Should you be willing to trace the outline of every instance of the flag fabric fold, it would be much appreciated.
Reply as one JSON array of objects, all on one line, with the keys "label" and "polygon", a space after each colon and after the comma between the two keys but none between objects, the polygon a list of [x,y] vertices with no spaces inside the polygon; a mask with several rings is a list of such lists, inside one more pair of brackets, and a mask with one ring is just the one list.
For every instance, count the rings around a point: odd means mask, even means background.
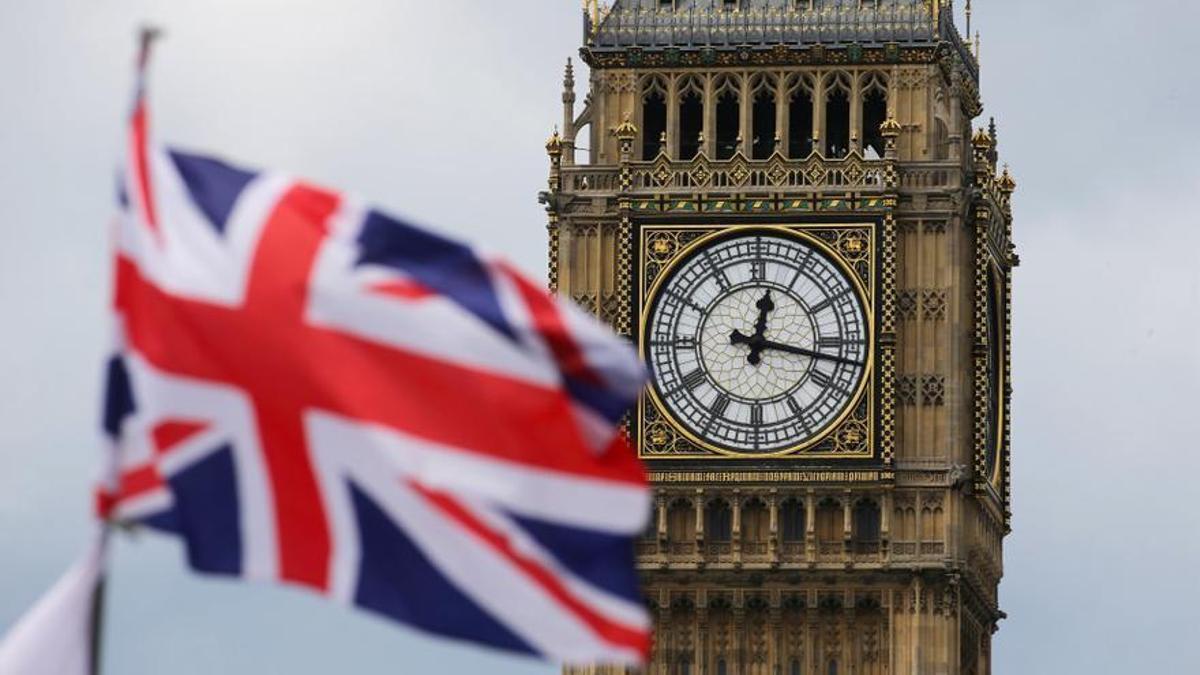
[{"label": "flag fabric fold", "polygon": [[0,675],[91,675],[95,672],[97,603],[104,571],[105,534],[98,533],[86,553],[9,631],[0,642]]},{"label": "flag fabric fold", "polygon": [[620,431],[621,419],[643,386],[643,366],[629,343],[576,307],[549,295],[506,263],[332,191],[277,173],[245,170],[205,156],[161,147],[151,136],[144,87],[139,84],[117,196],[114,314],[117,345],[108,364],[104,423],[115,465],[98,490],[97,509],[105,519],[145,525],[182,538],[190,567],[201,572],[298,585],[427,631],[565,662],[643,663],[649,649],[649,626],[634,571],[633,539],[644,527],[650,504],[643,469]]}]

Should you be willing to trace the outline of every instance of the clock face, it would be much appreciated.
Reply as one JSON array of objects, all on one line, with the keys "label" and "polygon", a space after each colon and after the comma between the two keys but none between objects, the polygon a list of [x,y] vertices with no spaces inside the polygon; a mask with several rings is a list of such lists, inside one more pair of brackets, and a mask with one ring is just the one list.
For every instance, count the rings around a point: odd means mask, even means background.
[{"label": "clock face", "polygon": [[988,433],[986,441],[986,462],[990,480],[996,478],[1003,437],[1005,384],[1004,373],[1006,348],[1004,342],[1006,338],[1000,282],[994,270],[988,277],[988,313],[986,327],[988,346]]},{"label": "clock face", "polygon": [[868,366],[870,334],[861,289],[820,249],[805,239],[772,231],[752,231],[701,243],[659,283],[647,315],[645,348],[654,394],[671,417],[697,440],[730,452],[760,454],[797,448],[815,440],[842,418],[860,392]]}]

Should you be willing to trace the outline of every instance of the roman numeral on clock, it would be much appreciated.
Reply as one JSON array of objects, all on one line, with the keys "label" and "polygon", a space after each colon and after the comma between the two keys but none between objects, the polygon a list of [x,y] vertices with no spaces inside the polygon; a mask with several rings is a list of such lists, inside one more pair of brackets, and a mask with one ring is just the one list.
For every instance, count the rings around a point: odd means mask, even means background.
[{"label": "roman numeral on clock", "polygon": [[844,340],[840,337],[823,337],[818,340],[818,346],[822,348],[831,349],[836,349],[840,350],[845,344]]},{"label": "roman numeral on clock", "polygon": [[832,383],[831,377],[818,369],[814,369],[810,376],[813,381],[823,388],[829,387]]},{"label": "roman numeral on clock", "polygon": [[704,425],[703,433],[707,434],[709,430],[712,426],[719,418],[723,417],[730,404],[730,398],[724,394],[720,394],[709,407],[710,416]]},{"label": "roman numeral on clock", "polygon": [[714,417],[722,417],[728,408],[730,403],[730,398],[723,394],[719,394],[710,407],[710,411]]},{"label": "roman numeral on clock", "polygon": [[800,424],[803,429],[807,432],[811,431],[811,426],[805,413],[804,410],[796,400],[795,397],[788,397],[786,401],[789,408],[793,415]]},{"label": "roman numeral on clock", "polygon": [[694,390],[705,381],[705,375],[703,371],[699,369],[697,369],[684,376],[682,381],[683,387],[690,391]]},{"label": "roman numeral on clock", "polygon": [[703,258],[705,262],[711,269],[718,284],[723,291],[730,288],[731,284],[725,272],[712,258],[708,251],[703,252]]}]

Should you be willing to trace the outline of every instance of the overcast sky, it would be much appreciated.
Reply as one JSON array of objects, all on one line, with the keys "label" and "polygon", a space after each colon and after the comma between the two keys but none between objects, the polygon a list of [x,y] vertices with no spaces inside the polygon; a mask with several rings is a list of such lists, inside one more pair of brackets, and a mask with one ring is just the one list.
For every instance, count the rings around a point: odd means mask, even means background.
[{"label": "overcast sky", "polygon": [[[151,20],[169,32],[154,61],[152,93],[158,132],[168,142],[306,176],[503,252],[532,274],[544,274],[545,219],[535,200],[548,168],[542,144],[560,115],[561,68],[582,37],[577,0],[171,0],[0,0],[0,469],[0,632],[34,601],[84,547],[89,521],[90,483],[99,463],[96,423],[107,283],[106,224],[112,211],[112,178],[127,100],[135,26]],[[1189,647],[1200,641],[1200,506],[1195,497],[1200,473],[1200,229],[1195,209],[1200,180],[1195,34],[1200,8],[1188,1],[978,0],[974,23],[981,29],[984,105],[999,119],[1002,156],[1018,179],[1016,237],[1022,259],[1015,298],[1014,533],[1007,541],[1002,607],[1008,614],[995,643],[997,674],[1189,672],[1196,666]],[[119,542],[111,588],[106,661],[113,675],[290,672],[549,674],[555,668],[424,637],[294,591],[213,581],[189,575],[174,540],[149,536]]]}]

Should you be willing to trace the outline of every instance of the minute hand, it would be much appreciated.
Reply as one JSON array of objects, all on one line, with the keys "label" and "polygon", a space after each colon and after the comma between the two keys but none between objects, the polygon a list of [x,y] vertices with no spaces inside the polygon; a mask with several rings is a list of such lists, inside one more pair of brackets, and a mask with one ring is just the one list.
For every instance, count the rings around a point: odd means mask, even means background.
[{"label": "minute hand", "polygon": [[858,361],[816,351],[775,342],[769,340],[765,340],[759,344],[764,350],[768,349],[805,356],[818,359],[822,359],[862,367],[863,363]]}]

